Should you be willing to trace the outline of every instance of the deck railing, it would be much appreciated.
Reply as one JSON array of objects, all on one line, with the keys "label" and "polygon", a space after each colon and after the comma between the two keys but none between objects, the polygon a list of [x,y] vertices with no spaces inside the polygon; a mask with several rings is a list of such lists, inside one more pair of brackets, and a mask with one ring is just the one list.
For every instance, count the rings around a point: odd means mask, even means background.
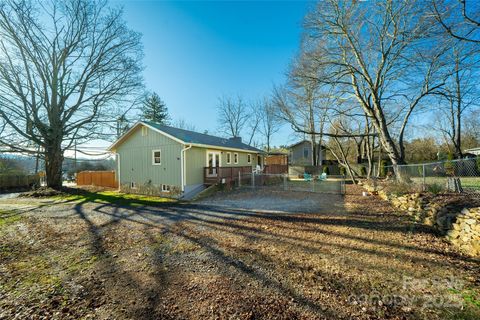
[{"label": "deck railing", "polygon": [[234,180],[238,178],[239,174],[247,173],[252,172],[252,166],[241,166],[237,167],[204,167],[204,184],[214,184],[222,182],[229,183]]},{"label": "deck railing", "polygon": [[[251,173],[255,168],[251,166],[238,166],[236,167],[204,167],[204,184],[230,183],[239,179],[239,175],[247,173]],[[277,165],[273,164],[264,166],[262,172],[268,174],[279,174],[288,173],[288,165]]]}]

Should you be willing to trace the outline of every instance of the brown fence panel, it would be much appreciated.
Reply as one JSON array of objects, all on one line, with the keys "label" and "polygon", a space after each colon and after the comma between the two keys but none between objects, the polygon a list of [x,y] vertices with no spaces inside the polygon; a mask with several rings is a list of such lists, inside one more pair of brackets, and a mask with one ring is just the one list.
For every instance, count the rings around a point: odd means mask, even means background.
[{"label": "brown fence panel", "polygon": [[271,165],[266,165],[264,168],[264,173],[269,174],[281,174],[288,173],[288,165],[277,164],[273,164]]},{"label": "brown fence panel", "polygon": [[103,187],[118,188],[118,183],[115,178],[115,171],[83,171],[77,173],[77,186],[87,185],[91,185],[96,186]]}]

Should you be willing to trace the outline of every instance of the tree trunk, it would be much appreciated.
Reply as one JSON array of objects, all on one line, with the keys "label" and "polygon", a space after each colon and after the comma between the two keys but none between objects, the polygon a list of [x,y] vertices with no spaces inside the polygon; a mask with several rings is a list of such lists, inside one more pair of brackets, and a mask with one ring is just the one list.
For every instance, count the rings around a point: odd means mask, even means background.
[{"label": "tree trunk", "polygon": [[461,148],[461,130],[462,126],[461,125],[462,108],[463,100],[462,102],[461,82],[459,72],[460,72],[459,67],[459,61],[458,56],[455,61],[455,71],[456,93],[456,108],[457,106],[456,115],[456,128],[454,128],[456,137],[456,141],[454,141],[455,151],[456,158],[462,158],[463,154]]},{"label": "tree trunk", "polygon": [[45,163],[46,179],[47,187],[50,187],[54,189],[60,189],[62,186],[62,165],[64,160],[60,142],[55,142],[47,146],[45,150]]},{"label": "tree trunk", "polygon": [[363,159],[362,158],[362,141],[364,140],[360,140],[360,142],[357,142],[355,138],[354,140],[356,145],[356,153],[357,157],[356,162],[357,164],[361,164]]},{"label": "tree trunk", "polygon": [[312,159],[312,163],[310,163],[314,166],[317,166],[317,151],[316,142],[316,138],[314,134],[312,134],[311,137],[311,145]]}]

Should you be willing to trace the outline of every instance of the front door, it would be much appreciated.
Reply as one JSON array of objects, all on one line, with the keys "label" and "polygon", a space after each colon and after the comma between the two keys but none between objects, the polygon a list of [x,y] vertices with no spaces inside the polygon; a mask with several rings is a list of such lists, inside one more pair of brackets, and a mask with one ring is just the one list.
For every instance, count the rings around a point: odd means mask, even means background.
[{"label": "front door", "polygon": [[217,177],[218,173],[217,168],[221,166],[220,159],[220,152],[216,151],[207,151],[207,165],[208,169],[207,176],[210,177]]}]

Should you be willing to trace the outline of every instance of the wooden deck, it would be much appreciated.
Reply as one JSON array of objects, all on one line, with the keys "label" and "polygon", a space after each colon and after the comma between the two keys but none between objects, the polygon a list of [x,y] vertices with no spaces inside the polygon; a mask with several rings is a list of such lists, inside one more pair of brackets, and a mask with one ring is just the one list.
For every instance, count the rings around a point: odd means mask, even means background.
[{"label": "wooden deck", "polygon": [[[204,183],[207,185],[211,185],[219,183],[231,183],[238,180],[240,175],[252,173],[254,167],[250,166],[240,166],[236,167],[204,167]],[[262,172],[266,174],[283,174],[288,172],[288,165],[265,165]]]}]

